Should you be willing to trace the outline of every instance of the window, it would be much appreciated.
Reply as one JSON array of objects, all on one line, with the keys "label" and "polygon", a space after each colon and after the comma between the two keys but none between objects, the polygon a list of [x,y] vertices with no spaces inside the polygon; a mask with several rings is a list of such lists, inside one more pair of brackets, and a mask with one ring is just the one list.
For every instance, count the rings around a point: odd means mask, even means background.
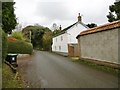
[{"label": "window", "polygon": [[57,43],[57,39],[56,37],[56,41]]},{"label": "window", "polygon": [[61,50],[61,46],[59,46],[59,50]]},{"label": "window", "polygon": [[61,36],[61,42],[63,40],[63,36]]}]

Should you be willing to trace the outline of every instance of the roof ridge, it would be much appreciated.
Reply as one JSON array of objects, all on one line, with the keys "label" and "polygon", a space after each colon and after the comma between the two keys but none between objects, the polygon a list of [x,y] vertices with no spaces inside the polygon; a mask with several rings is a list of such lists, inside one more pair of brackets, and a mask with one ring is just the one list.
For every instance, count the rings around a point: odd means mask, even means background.
[{"label": "roof ridge", "polygon": [[74,24],[67,26],[69,27],[67,27],[62,30],[66,30],[70,28],[76,24],[78,22],[72,23]]},{"label": "roof ridge", "polygon": [[73,26],[78,23],[82,24],[84,27],[89,28],[85,25],[87,24],[82,23],[84,22],[78,21],[76,22],[71,25],[70,25],[62,30],[60,30],[62,31],[53,37],[55,37],[60,35],[64,33],[66,32],[64,31],[66,31]]},{"label": "roof ridge", "polygon": [[89,28],[85,23],[81,22],[78,21],[78,23],[82,24],[84,26],[89,29]]}]

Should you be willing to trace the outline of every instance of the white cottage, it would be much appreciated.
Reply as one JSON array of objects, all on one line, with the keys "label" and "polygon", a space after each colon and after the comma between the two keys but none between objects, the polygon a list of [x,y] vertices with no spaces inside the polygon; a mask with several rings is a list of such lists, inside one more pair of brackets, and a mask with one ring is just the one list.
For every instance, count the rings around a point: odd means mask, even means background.
[{"label": "white cottage", "polygon": [[79,33],[83,31],[84,30],[88,29],[88,27],[83,23],[82,23],[80,14],[79,12],[78,21],[77,22],[73,24],[62,30],[59,34],[54,37],[53,38],[52,51],[55,52],[61,53],[65,55],[68,55],[68,44],[77,44],[78,43],[76,37],[78,34]]}]

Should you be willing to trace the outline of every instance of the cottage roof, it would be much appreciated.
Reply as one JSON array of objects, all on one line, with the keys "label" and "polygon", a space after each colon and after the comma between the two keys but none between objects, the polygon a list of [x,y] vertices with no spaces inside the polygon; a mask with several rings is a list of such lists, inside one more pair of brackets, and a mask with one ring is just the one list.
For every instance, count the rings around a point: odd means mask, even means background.
[{"label": "cottage roof", "polygon": [[87,30],[80,33],[76,38],[78,38],[80,36],[89,34],[101,31],[110,30],[111,29],[120,27],[120,20],[116,21],[102,25],[100,25],[100,26],[89,29],[87,29]]},{"label": "cottage roof", "polygon": [[73,24],[67,27],[62,30],[60,30],[62,31],[54,36],[55,37],[56,37],[60,35],[65,33],[66,31],[72,27],[77,24],[80,24],[87,28],[88,28],[85,24],[80,21],[76,22]]}]

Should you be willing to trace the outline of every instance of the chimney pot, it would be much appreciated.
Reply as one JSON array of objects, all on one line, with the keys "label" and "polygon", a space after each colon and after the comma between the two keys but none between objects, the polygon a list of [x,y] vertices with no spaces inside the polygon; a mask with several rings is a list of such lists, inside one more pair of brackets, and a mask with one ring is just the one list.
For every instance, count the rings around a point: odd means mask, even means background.
[{"label": "chimney pot", "polygon": [[59,28],[61,31],[62,29],[61,24]]},{"label": "chimney pot", "polygon": [[81,17],[79,12],[78,18],[78,22],[81,21]]}]

